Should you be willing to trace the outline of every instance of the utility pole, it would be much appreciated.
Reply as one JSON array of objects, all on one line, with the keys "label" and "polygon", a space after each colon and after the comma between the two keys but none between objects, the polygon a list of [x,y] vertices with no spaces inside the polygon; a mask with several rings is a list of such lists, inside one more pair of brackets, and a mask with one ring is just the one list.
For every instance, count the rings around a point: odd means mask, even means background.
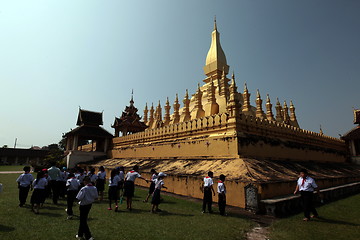
[{"label": "utility pole", "polygon": [[14,148],[16,148],[17,140],[17,138],[15,138]]}]

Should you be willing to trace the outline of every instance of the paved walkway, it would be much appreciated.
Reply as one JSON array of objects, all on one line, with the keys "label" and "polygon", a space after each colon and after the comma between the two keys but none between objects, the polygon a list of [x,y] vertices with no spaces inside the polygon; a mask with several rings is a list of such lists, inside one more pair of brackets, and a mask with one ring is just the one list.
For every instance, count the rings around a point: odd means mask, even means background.
[{"label": "paved walkway", "polygon": [[12,174],[19,173],[23,173],[23,171],[0,171],[0,174]]}]

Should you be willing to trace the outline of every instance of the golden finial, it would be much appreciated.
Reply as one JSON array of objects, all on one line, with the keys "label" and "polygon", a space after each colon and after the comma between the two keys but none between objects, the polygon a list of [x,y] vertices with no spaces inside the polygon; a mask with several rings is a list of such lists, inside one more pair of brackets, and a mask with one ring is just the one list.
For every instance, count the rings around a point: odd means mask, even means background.
[{"label": "golden finial", "polygon": [[270,99],[269,94],[267,94],[267,98],[266,102],[269,103],[270,103]]},{"label": "golden finial", "polygon": [[321,124],[320,125],[320,132],[318,132],[322,135],[324,135]]},{"label": "golden finial", "polygon": [[189,97],[188,93],[188,89],[186,89],[186,93],[185,98],[187,99]]},{"label": "golden finial", "polygon": [[247,92],[248,91],[247,84],[245,81],[244,86],[244,92]]},{"label": "golden finial", "polygon": [[146,103],[145,108],[147,111],[148,107],[147,102]]},{"label": "golden finial", "polygon": [[169,105],[169,98],[167,96],[167,99],[166,104]]},{"label": "golden finial", "polygon": [[214,19],[214,30],[217,30],[216,15],[215,14]]},{"label": "golden finial", "polygon": [[260,99],[261,99],[260,93],[258,88],[257,90],[257,98]]},{"label": "golden finial", "polygon": [[178,93],[176,93],[176,97],[175,102],[178,102]]}]

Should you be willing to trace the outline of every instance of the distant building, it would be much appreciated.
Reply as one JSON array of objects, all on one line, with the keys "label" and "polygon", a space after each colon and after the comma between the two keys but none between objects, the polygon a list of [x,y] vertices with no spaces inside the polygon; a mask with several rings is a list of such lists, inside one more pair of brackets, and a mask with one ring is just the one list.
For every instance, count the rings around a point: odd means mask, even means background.
[{"label": "distant building", "polygon": [[41,165],[44,159],[48,153],[49,152],[48,150],[36,149],[30,149],[10,148],[0,148],[0,165],[30,165],[34,166],[37,165]]},{"label": "distant building", "polygon": [[354,110],[354,124],[357,124],[357,126],[345,134],[342,138],[346,143],[349,149],[350,153],[351,161],[355,163],[360,164],[360,110]]}]

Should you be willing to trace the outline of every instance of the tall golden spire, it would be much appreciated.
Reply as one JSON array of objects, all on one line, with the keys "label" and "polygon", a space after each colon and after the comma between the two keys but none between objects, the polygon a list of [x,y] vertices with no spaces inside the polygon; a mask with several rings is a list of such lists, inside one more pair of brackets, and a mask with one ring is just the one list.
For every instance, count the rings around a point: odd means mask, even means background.
[{"label": "tall golden spire", "polygon": [[144,110],[144,123],[147,124],[148,120],[148,109],[147,102]]},{"label": "tall golden spire", "polygon": [[295,108],[291,99],[290,104],[290,119],[291,125],[299,128],[299,126],[296,116],[295,112]]},{"label": "tall golden spire", "polygon": [[257,89],[256,107],[256,117],[260,118],[261,119],[265,119],[265,117],[266,117],[264,112],[262,108],[262,102],[263,102],[260,95],[259,89]]},{"label": "tall golden spire", "polygon": [[186,93],[184,98],[183,101],[184,105],[183,110],[181,116],[181,122],[183,122],[191,120],[190,109],[189,110],[190,106],[190,101],[188,93],[188,89],[186,89]]},{"label": "tall golden spire", "polygon": [[167,100],[166,103],[164,107],[165,109],[164,124],[165,125],[169,125],[170,121],[170,109],[171,107],[169,102],[169,98],[167,96]]},{"label": "tall golden spire", "polygon": [[178,98],[178,94],[176,94],[176,96],[173,106],[174,107],[173,122],[175,124],[179,122],[180,118],[179,110],[180,106]]},{"label": "tall golden spire", "polygon": [[154,121],[154,109],[153,102],[150,109],[150,118],[149,116],[148,126],[151,128]]},{"label": "tall golden spire", "polygon": [[290,119],[289,115],[288,108],[286,101],[284,101],[283,110],[283,115],[284,123],[286,124],[290,124]]},{"label": "tall golden spire", "polygon": [[212,79],[209,85],[208,83],[207,92],[207,102],[204,107],[205,113],[208,116],[213,115],[219,113],[219,106],[216,101],[215,92],[216,88],[215,88],[213,80]]},{"label": "tall golden spire", "polygon": [[202,101],[202,96],[203,94],[200,88],[200,84],[198,84],[198,88],[196,93],[195,96],[195,105],[191,112],[191,115],[192,119],[204,117],[205,116],[205,112],[203,108]]},{"label": "tall golden spire", "polygon": [[274,117],[272,110],[272,105],[270,99],[269,94],[267,94],[266,107],[267,111],[266,116],[269,121],[273,121],[275,120]]},{"label": "tall golden spire", "polygon": [[276,107],[275,105],[276,113],[276,121],[281,122],[283,121],[283,116],[282,107],[278,98],[277,97]]},{"label": "tall golden spire", "polygon": [[243,100],[243,106],[242,113],[243,111],[246,115],[247,114],[249,113],[251,109],[250,102],[250,95],[251,95],[248,91],[247,85],[245,81],[244,87]]},{"label": "tall golden spire", "polygon": [[[224,69],[227,75],[229,68],[227,64],[226,57],[220,43],[220,35],[218,31],[217,30],[216,17],[214,20],[214,29],[212,33],[212,40],[211,45],[206,58],[206,62],[204,68],[204,72],[207,77],[210,77],[214,75],[218,78],[221,77],[222,71]],[[208,82],[211,80],[207,78],[203,81]]]},{"label": "tall golden spire", "polygon": [[234,72],[233,72],[229,89],[229,101],[227,107],[227,109],[230,115],[230,117],[236,117],[238,116],[240,111],[241,111],[241,106],[238,99],[237,94],[238,96],[237,87],[235,81],[235,77]]}]

